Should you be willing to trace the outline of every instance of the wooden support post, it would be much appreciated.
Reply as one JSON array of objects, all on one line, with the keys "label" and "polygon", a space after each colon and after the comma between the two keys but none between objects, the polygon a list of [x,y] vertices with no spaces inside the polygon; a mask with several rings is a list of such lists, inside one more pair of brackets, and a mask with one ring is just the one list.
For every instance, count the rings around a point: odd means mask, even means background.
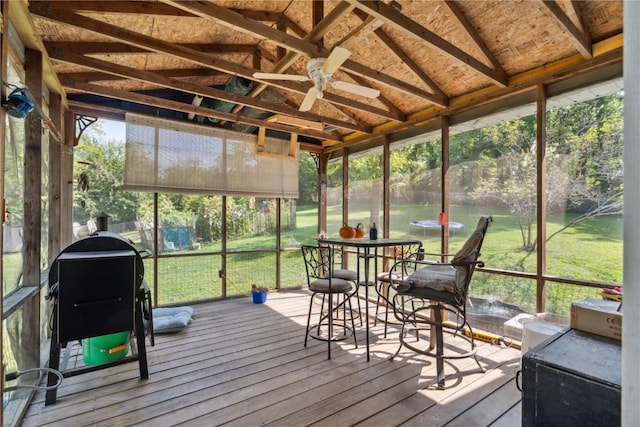
[{"label": "wooden support post", "polygon": [[[42,197],[42,144],[43,132],[41,119],[38,113],[33,112],[24,119],[25,133],[24,178],[23,268],[23,286],[39,286],[41,281],[40,261],[41,257]],[[40,302],[39,291],[34,297],[24,303],[22,313],[21,349],[17,369],[23,370],[40,366]],[[31,49],[25,49],[25,85],[31,88],[34,103],[42,104],[43,69],[41,52]]]},{"label": "wooden support post", "polygon": [[537,184],[537,218],[536,223],[537,237],[537,262],[536,311],[540,313],[545,311],[545,303],[546,295],[544,275],[546,274],[546,212],[547,206],[546,201],[547,187],[546,182],[547,178],[546,155],[546,87],[543,85],[539,85],[537,91],[537,122],[536,126],[537,130],[536,134]]},{"label": "wooden support post", "polygon": [[259,127],[258,139],[257,144],[258,144],[257,148],[257,152],[260,153],[264,152],[264,144],[265,140],[266,128],[264,127]]},{"label": "wooden support post", "polygon": [[295,155],[296,149],[296,145],[298,141],[298,134],[296,133],[291,133],[291,137],[290,142],[288,156],[293,158]]},{"label": "wooden support post", "polygon": [[[61,250],[62,222],[61,214],[62,210],[62,204],[61,189],[65,180],[61,166],[64,143],[63,139],[57,140],[49,139],[49,162],[48,199],[49,211],[48,222],[49,226],[48,237],[48,266]],[[61,95],[54,93],[50,93],[50,102],[49,115],[54,127],[61,129],[62,118],[61,105]]]}]

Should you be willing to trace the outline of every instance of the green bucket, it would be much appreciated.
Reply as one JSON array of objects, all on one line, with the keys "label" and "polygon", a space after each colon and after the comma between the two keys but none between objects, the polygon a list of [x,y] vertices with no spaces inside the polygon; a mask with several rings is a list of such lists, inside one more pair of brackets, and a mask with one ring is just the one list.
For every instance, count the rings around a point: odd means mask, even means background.
[{"label": "green bucket", "polygon": [[83,359],[85,364],[90,365],[98,365],[113,362],[123,358],[128,354],[128,347],[127,342],[129,338],[129,332],[121,332],[112,334],[84,339],[82,341]]}]

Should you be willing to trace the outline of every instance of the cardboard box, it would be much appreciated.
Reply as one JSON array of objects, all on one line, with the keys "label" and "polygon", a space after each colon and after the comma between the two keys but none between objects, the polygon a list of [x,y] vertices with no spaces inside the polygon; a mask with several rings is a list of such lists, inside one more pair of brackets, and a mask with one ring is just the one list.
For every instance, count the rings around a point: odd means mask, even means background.
[{"label": "cardboard box", "polygon": [[570,327],[574,329],[615,339],[621,340],[622,334],[622,312],[618,310],[620,303],[614,301],[591,298],[572,303],[570,321]]}]

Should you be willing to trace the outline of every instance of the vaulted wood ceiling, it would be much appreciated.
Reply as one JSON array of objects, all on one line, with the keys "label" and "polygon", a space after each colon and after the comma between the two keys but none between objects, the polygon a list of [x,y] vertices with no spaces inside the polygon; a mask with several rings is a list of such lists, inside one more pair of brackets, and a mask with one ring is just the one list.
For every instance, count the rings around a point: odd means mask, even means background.
[{"label": "vaulted wood ceiling", "polygon": [[[279,132],[295,132],[318,144],[344,144],[407,128],[437,117],[534,88],[536,85],[622,60],[623,1],[357,1],[260,0],[256,1],[29,1],[29,11],[60,86],[72,105],[108,109],[132,110],[254,133],[260,127]],[[380,96],[372,100],[329,87],[307,112],[298,110],[312,82],[254,79],[255,71],[306,75],[309,58],[327,57],[335,46],[346,47],[352,54],[330,78],[380,90]],[[245,95],[224,89],[234,75],[242,78],[239,82],[252,86]]]}]

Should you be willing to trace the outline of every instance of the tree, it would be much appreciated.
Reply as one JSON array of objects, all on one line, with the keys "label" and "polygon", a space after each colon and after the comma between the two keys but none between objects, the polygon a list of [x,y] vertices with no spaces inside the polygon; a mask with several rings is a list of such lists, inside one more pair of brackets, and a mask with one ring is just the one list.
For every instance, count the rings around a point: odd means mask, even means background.
[{"label": "tree", "polygon": [[[618,97],[609,96],[553,110],[547,116],[547,186],[546,201],[548,213],[564,210],[577,213],[576,217],[547,237],[547,241],[573,225],[590,218],[606,215],[617,215],[622,213],[623,172],[622,155],[622,103]],[[481,163],[485,173],[483,179],[479,180],[473,194],[476,199],[483,198],[494,199],[509,209],[519,220],[523,248],[534,251],[537,243],[532,229],[536,216],[536,165],[535,132],[531,117],[499,123],[480,130],[484,148],[497,147],[486,152],[499,152],[499,156]],[[475,147],[467,144],[463,149],[479,152]],[[479,134],[474,130],[474,139]]]},{"label": "tree", "polygon": [[[97,131],[90,134],[84,134],[79,145],[75,148],[75,167],[74,174],[76,181],[76,185],[74,193],[74,220],[83,223],[103,212],[107,213],[111,217],[110,221],[117,222],[134,221],[136,217],[136,210],[141,197],[140,193],[121,191],[124,173],[124,142],[114,140],[102,141]],[[86,184],[83,189],[81,184]]]},{"label": "tree", "polygon": [[307,153],[301,152],[299,158],[299,198],[298,200],[300,204],[307,204],[312,202],[318,193],[318,171],[314,159]]}]

